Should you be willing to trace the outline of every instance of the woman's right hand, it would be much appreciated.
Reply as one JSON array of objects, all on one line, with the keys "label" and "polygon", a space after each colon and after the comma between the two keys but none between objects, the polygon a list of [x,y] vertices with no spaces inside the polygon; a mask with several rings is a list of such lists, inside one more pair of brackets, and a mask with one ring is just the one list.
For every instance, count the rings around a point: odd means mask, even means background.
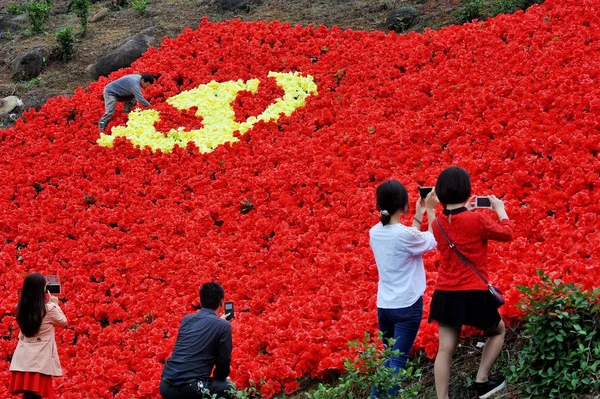
[{"label": "woman's right hand", "polygon": [[491,205],[492,209],[496,212],[498,212],[498,210],[504,209],[504,204],[502,200],[497,198],[495,195],[492,195],[488,197],[490,200]]},{"label": "woman's right hand", "polygon": [[439,201],[436,194],[434,190],[432,190],[426,197],[424,200],[425,205],[428,211],[429,210],[434,210],[437,206],[439,203]]},{"label": "woman's right hand", "polygon": [[422,218],[425,213],[426,209],[425,204],[425,200],[423,199],[419,196],[416,203],[415,208],[415,215],[418,219],[422,219]]},{"label": "woman's right hand", "polygon": [[492,209],[493,210],[495,211],[498,216],[499,220],[509,219],[507,214],[504,206],[504,202],[500,199],[499,199],[494,195],[489,196],[489,197]]},{"label": "woman's right hand", "polygon": [[53,303],[57,305],[59,301],[57,297],[53,296],[50,293],[49,295],[49,302]]}]

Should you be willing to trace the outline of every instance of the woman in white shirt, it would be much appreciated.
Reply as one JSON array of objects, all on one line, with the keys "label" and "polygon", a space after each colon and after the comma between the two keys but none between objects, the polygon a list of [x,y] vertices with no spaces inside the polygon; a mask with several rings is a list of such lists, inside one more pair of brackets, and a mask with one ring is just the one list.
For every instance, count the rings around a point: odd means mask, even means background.
[{"label": "woman in white shirt", "polygon": [[[385,365],[396,372],[406,367],[408,356],[417,334],[423,314],[423,301],[422,296],[426,287],[426,282],[422,254],[435,249],[436,241],[432,233],[432,224],[435,217],[434,207],[439,203],[433,191],[424,199],[419,198],[416,204],[416,210],[411,228],[400,223],[400,217],[409,211],[408,192],[402,184],[394,179],[378,185],[376,193],[377,208],[380,212],[380,222],[370,229],[370,243],[378,269],[379,277],[377,301],[379,328],[383,335],[384,345],[392,337],[395,341],[392,349],[400,351],[401,355],[391,357]],[[425,214],[427,213],[429,229],[425,232],[419,231]],[[400,387],[394,387],[387,393],[394,398]],[[374,387],[371,398],[379,396]]]}]

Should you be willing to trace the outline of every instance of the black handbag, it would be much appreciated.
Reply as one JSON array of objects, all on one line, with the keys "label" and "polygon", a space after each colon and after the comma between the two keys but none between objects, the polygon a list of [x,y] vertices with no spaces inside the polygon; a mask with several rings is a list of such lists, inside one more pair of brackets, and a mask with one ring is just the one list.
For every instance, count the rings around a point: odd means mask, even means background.
[{"label": "black handbag", "polygon": [[478,270],[455,246],[441,226],[438,219],[436,218],[437,225],[447,241],[451,249],[456,253],[459,258],[463,263],[471,268],[486,284],[494,302],[497,308],[503,305],[505,302],[501,295],[502,291],[490,283]]}]

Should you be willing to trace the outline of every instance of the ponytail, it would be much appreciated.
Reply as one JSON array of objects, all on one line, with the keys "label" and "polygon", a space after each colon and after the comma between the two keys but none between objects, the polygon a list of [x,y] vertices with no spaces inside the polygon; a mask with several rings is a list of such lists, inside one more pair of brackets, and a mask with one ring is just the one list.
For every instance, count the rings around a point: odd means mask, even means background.
[{"label": "ponytail", "polygon": [[389,224],[390,220],[391,220],[391,216],[387,210],[381,210],[380,213],[380,219],[381,223],[385,226],[385,225]]},{"label": "ponytail", "polygon": [[399,182],[395,180],[390,180],[380,184],[376,189],[377,208],[380,212],[380,218],[381,222],[384,226],[390,223],[391,217],[394,214],[399,210],[403,210],[408,203],[408,193],[404,186]]}]

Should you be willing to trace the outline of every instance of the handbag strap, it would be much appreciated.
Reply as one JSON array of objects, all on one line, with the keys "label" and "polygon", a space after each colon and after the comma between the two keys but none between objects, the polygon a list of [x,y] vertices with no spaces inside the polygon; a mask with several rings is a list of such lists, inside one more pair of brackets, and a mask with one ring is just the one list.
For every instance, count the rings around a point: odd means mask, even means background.
[{"label": "handbag strap", "polygon": [[447,241],[451,249],[456,253],[459,258],[464,264],[468,266],[483,280],[486,285],[491,286],[489,282],[478,270],[455,246],[448,236],[444,229],[442,227],[437,218],[435,219],[436,223],[443,235]]}]

